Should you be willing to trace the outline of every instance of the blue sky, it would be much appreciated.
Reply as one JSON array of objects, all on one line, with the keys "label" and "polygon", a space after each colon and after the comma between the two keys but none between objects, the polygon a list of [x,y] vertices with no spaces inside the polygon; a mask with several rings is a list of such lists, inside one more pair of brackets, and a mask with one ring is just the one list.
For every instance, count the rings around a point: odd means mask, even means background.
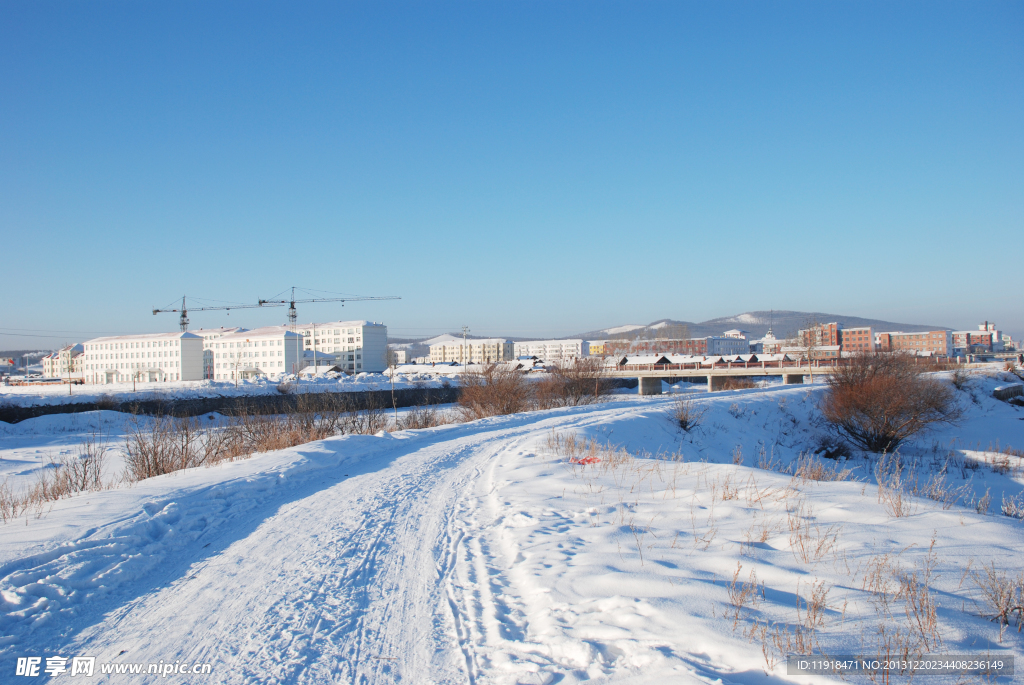
[{"label": "blue sky", "polygon": [[[1019,259],[1024,223],[1024,4],[1017,2],[658,3],[560,2],[386,3],[14,2],[0,1],[0,229],[4,238],[0,332],[82,338],[94,333],[173,330],[175,317],[149,313],[182,295],[249,303],[293,286],[358,295],[400,295],[399,302],[306,305],[300,319],[365,318],[387,322],[394,336],[433,334],[467,325],[477,333],[550,336],[665,317],[697,321],[759,309],[807,310],[961,327],[992,319],[1017,337],[1024,335]],[[193,314],[193,326],[279,324],[283,309]],[[30,347],[60,340],[3,335],[0,347]]]}]

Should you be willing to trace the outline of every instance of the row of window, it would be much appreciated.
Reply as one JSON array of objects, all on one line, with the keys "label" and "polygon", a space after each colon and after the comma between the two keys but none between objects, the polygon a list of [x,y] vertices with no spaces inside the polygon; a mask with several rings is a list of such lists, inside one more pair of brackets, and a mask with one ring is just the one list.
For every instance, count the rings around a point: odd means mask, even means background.
[{"label": "row of window", "polygon": [[103,350],[115,350],[136,349],[156,347],[179,347],[177,338],[172,340],[128,342],[101,343],[85,345],[85,349],[90,351]]},{"label": "row of window", "polygon": [[[238,348],[247,347],[253,347],[282,346],[284,340],[278,339],[279,340],[247,341],[237,343]],[[226,343],[211,343],[210,347],[217,349],[227,349],[236,347],[236,343],[234,342],[230,342]]]},{"label": "row of window", "polygon": [[130,352],[116,353],[109,353],[86,355],[87,360],[107,359],[146,358],[179,357],[179,350],[166,350],[164,351]]},{"label": "row of window", "polygon": [[[111,364],[90,364],[85,366],[85,370],[99,370],[112,368],[121,369],[136,369],[151,368],[149,365],[141,363],[120,362],[116,362]],[[176,361],[167,363],[168,368],[178,368],[181,364]]]}]

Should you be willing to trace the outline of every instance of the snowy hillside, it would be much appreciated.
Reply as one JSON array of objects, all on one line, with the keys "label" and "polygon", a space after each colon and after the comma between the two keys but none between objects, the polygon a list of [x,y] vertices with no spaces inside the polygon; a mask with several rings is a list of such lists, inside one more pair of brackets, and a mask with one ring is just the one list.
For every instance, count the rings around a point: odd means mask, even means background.
[{"label": "snowy hillside", "polygon": [[[1024,447],[1024,410],[990,398],[995,376],[960,394],[968,416],[959,427],[926,436],[902,450],[920,482],[940,471],[955,503],[906,493],[899,504],[876,484],[877,458],[858,456],[842,462],[804,460],[798,476],[790,473],[822,432],[816,406],[824,388],[784,386],[708,394],[686,383],[675,389],[707,409],[700,426],[687,434],[670,419],[679,396],[618,395],[603,404],[514,415],[422,430],[339,437],[66,499],[0,527],[0,670],[13,674],[17,657],[95,655],[98,682],[127,682],[98,672],[101,664],[202,663],[212,668],[204,683],[770,683],[786,676],[785,652],[876,655],[896,643],[929,653],[1023,656],[1024,638],[985,619],[984,578],[1019,572],[1023,522],[999,512],[1006,501],[1024,502],[1024,463],[1008,446]],[[40,451],[57,450],[98,429],[118,439],[118,414],[32,419],[0,432],[0,454],[6,472],[30,478]],[[916,578],[915,610],[907,601],[907,578]]]}]

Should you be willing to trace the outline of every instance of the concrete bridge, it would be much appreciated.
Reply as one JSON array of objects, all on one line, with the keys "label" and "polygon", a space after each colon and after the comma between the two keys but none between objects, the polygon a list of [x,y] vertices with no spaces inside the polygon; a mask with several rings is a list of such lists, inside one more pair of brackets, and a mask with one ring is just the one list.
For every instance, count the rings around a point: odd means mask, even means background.
[{"label": "concrete bridge", "polygon": [[784,384],[803,384],[805,376],[830,374],[835,362],[829,361],[800,362],[796,361],[773,361],[771,362],[722,362],[714,364],[691,363],[685,364],[629,364],[613,367],[606,372],[606,376],[612,378],[637,378],[639,382],[638,390],[640,395],[656,395],[662,393],[661,380],[668,379],[707,377],[708,392],[723,390],[728,378],[781,376]]}]

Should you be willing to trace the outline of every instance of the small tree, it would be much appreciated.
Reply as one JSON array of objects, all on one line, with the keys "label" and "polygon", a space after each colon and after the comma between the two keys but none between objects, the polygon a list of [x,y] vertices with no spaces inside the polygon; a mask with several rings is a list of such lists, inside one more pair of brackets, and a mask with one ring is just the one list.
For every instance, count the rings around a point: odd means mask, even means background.
[{"label": "small tree", "polygon": [[879,452],[894,450],[906,439],[936,424],[956,424],[963,415],[951,387],[926,376],[907,354],[889,352],[875,355],[858,355],[837,366],[827,378],[828,390],[820,406],[825,419],[854,444],[868,451]]},{"label": "small tree", "polygon": [[539,390],[543,395],[541,403],[551,406],[575,406],[589,404],[599,401],[609,390],[604,364],[601,359],[586,357],[588,358],[576,358],[553,365],[548,370],[549,378],[541,382],[544,387]]},{"label": "small tree", "polygon": [[523,372],[507,364],[490,364],[479,371],[470,371],[463,374],[462,381],[462,392],[459,399],[460,411],[469,420],[491,416],[511,414],[525,411],[529,408],[531,400],[531,389]]}]

